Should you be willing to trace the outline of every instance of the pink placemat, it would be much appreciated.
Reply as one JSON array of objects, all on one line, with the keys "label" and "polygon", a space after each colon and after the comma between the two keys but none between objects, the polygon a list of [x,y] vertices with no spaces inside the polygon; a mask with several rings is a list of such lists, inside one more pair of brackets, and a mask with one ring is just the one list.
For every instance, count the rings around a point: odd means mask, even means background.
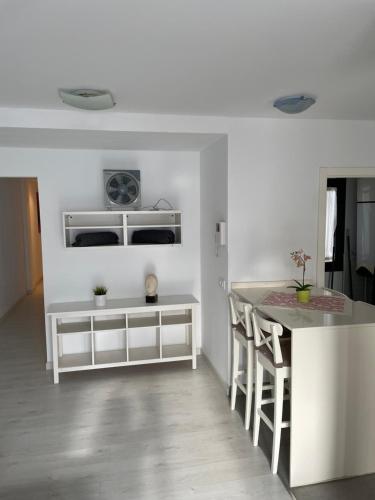
[{"label": "pink placemat", "polygon": [[340,313],[344,312],[345,306],[345,298],[337,296],[311,296],[310,302],[306,304],[299,303],[294,293],[277,292],[273,291],[262,301],[262,305],[270,305],[274,306],[295,308],[295,307],[312,310],[318,310],[328,312],[335,312]]}]

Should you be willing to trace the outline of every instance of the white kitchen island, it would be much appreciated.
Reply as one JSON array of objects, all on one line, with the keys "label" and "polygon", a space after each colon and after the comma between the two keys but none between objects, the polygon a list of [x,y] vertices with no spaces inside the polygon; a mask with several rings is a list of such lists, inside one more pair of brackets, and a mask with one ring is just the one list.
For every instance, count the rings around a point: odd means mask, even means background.
[{"label": "white kitchen island", "polygon": [[[291,331],[292,344],[291,418],[290,441],[290,486],[294,487],[346,477],[375,473],[375,307],[362,302],[353,302],[346,297],[344,313],[330,313],[300,309],[262,305],[263,300],[272,290],[293,292],[285,288],[263,287],[249,285],[233,289],[242,299],[256,306],[259,310]],[[319,289],[313,289],[312,293],[318,295],[332,293]]]}]

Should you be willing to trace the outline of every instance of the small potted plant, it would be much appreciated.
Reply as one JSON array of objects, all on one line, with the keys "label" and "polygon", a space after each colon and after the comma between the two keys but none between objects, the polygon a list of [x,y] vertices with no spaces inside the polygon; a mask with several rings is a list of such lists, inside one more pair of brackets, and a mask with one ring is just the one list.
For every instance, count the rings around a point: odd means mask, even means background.
[{"label": "small potted plant", "polygon": [[104,307],[106,306],[107,292],[108,291],[106,287],[102,286],[98,286],[93,289],[93,290],[95,301],[95,305],[98,307]]},{"label": "small potted plant", "polygon": [[305,254],[304,250],[301,249],[296,251],[291,252],[291,257],[297,267],[302,267],[303,271],[302,282],[294,280],[298,286],[290,286],[287,288],[295,288],[298,302],[303,303],[308,303],[310,299],[310,292],[311,294],[310,288],[313,286],[310,284],[305,284],[305,278],[306,262],[312,258]]}]

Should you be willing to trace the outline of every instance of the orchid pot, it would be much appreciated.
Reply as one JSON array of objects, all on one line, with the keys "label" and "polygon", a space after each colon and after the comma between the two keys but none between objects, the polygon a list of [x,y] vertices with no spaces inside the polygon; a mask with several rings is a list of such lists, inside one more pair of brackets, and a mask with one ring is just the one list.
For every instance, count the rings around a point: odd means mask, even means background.
[{"label": "orchid pot", "polygon": [[297,297],[297,301],[300,303],[307,303],[310,301],[311,295],[311,291],[308,289],[304,290],[297,290],[296,293]]}]

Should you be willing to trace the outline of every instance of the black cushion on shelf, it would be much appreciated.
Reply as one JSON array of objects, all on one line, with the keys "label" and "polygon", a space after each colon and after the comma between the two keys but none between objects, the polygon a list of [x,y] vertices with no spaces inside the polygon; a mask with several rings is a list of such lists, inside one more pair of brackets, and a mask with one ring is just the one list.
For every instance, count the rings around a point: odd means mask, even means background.
[{"label": "black cushion on shelf", "polygon": [[105,232],[100,232],[80,233],[77,235],[75,241],[72,246],[77,247],[102,246],[109,245],[117,245],[119,241],[119,237],[116,233],[107,231]]},{"label": "black cushion on shelf", "polygon": [[175,235],[173,231],[169,230],[159,229],[160,230],[154,229],[149,230],[143,230],[135,231],[132,236],[132,244],[136,245],[149,244],[171,244],[175,243]]}]

